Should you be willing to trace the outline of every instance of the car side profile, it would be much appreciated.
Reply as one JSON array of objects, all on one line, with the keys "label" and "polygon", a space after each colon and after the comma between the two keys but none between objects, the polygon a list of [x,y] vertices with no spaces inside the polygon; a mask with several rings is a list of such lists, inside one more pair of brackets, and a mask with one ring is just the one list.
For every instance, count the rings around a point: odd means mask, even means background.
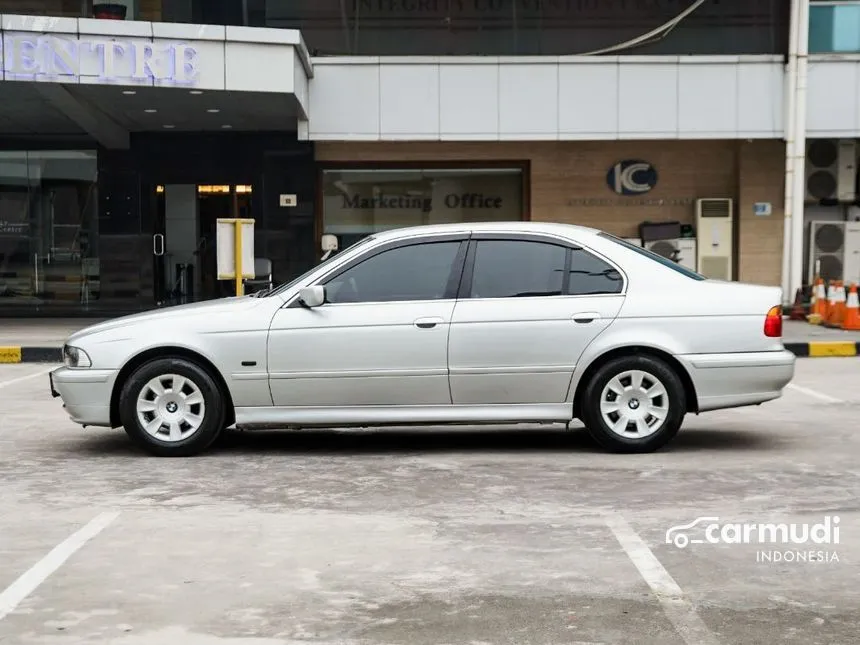
[{"label": "car side profile", "polygon": [[50,374],[52,394],[59,396],[72,420],[84,426],[123,428],[144,450],[159,456],[190,456],[206,451],[225,429],[351,427],[398,425],[568,423],[579,418],[597,443],[614,452],[642,453],[660,449],[676,435],[686,414],[758,404],[778,398],[794,376],[795,357],[782,346],[781,288],[711,280],[605,232],[571,225],[529,222],[425,225],[376,233],[333,256],[291,282],[261,293],[173,307],[110,320],[74,333],[64,345],[64,365]]}]

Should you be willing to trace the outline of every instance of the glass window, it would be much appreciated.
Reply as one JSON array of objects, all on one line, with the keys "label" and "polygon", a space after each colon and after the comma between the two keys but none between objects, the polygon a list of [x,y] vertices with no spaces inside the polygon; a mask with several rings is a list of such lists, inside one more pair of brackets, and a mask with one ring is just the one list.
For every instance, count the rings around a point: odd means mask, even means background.
[{"label": "glass window", "polygon": [[335,303],[385,302],[400,301],[437,300],[445,297],[449,281],[461,242],[455,241],[417,244],[395,248],[378,254],[347,270],[326,283],[326,294],[328,302]]},{"label": "glass window", "polygon": [[97,160],[95,151],[2,151],[0,155],[0,310],[8,305],[39,307],[53,305],[75,308],[86,308],[96,302],[100,294],[99,281],[98,224],[96,190]]},{"label": "glass window", "polygon": [[337,235],[341,246],[372,233],[402,227],[434,224],[491,221],[517,221],[523,218],[523,173],[521,168],[505,168],[415,169],[391,168],[393,169],[327,170],[323,172],[323,233]]},{"label": "glass window", "polygon": [[[246,0],[248,18],[251,25],[300,29],[313,56],[346,55],[576,55],[627,42],[673,20],[692,4],[690,0],[467,0]],[[787,27],[788,0],[740,0],[733,2],[706,2],[660,38],[655,38],[621,53],[644,54],[748,54],[782,53]]]},{"label": "glass window", "polygon": [[575,295],[617,294],[621,292],[623,285],[623,277],[618,271],[605,261],[584,250],[580,249],[572,251],[571,265],[569,275],[568,294]]},{"label": "glass window", "polygon": [[809,25],[809,47],[810,53],[837,53],[860,52],[860,2],[814,2],[810,8]]},{"label": "glass window", "polygon": [[505,240],[493,241],[477,241],[470,294],[470,298],[495,298],[562,295],[563,277],[567,250],[561,246],[546,243],[514,240]]},{"label": "glass window", "polygon": [[653,252],[649,250],[635,245],[627,241],[603,232],[598,234],[606,239],[632,250],[664,266],[680,273],[695,280],[705,280],[706,277],[679,264],[670,259]]}]

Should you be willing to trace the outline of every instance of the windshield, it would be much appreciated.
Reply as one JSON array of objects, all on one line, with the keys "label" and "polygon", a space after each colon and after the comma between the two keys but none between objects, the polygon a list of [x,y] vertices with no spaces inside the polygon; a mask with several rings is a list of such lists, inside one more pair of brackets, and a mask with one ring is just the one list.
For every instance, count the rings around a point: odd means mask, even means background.
[{"label": "windshield", "polygon": [[356,248],[374,239],[373,236],[368,236],[357,241],[344,249],[330,255],[327,259],[313,267],[288,283],[277,286],[271,290],[262,292],[258,294],[252,294],[260,297],[267,297],[281,293],[288,290],[305,279],[312,273],[329,264],[343,253]]},{"label": "windshield", "polygon": [[644,248],[631,243],[625,240],[604,232],[599,232],[599,236],[632,250],[667,267],[692,279],[701,281],[706,279],[706,277],[679,264],[670,259]]}]

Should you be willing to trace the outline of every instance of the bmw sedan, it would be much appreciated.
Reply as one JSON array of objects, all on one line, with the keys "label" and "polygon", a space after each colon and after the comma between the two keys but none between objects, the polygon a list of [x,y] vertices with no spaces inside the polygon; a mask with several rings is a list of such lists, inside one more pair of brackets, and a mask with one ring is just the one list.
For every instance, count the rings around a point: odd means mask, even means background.
[{"label": "bmw sedan", "polygon": [[675,437],[686,414],[759,404],[778,398],[794,376],[795,357],[782,346],[781,288],[712,280],[600,230],[560,224],[508,222],[414,227],[372,234],[289,283],[261,293],[173,307],[114,319],[73,333],[63,348],[64,365],[50,374],[50,387],[75,423],[122,429],[143,449],[158,456],[190,456],[206,451],[226,429],[401,426],[406,425],[583,423],[592,437],[608,451],[635,453],[655,451]]}]

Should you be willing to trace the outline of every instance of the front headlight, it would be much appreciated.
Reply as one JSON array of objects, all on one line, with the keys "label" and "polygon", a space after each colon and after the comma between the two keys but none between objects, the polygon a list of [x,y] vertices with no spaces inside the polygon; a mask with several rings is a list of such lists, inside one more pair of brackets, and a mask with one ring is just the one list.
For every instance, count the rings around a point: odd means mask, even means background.
[{"label": "front headlight", "polygon": [[85,368],[92,366],[91,359],[85,351],[79,348],[67,345],[63,346],[63,361],[65,366],[71,368]]}]

